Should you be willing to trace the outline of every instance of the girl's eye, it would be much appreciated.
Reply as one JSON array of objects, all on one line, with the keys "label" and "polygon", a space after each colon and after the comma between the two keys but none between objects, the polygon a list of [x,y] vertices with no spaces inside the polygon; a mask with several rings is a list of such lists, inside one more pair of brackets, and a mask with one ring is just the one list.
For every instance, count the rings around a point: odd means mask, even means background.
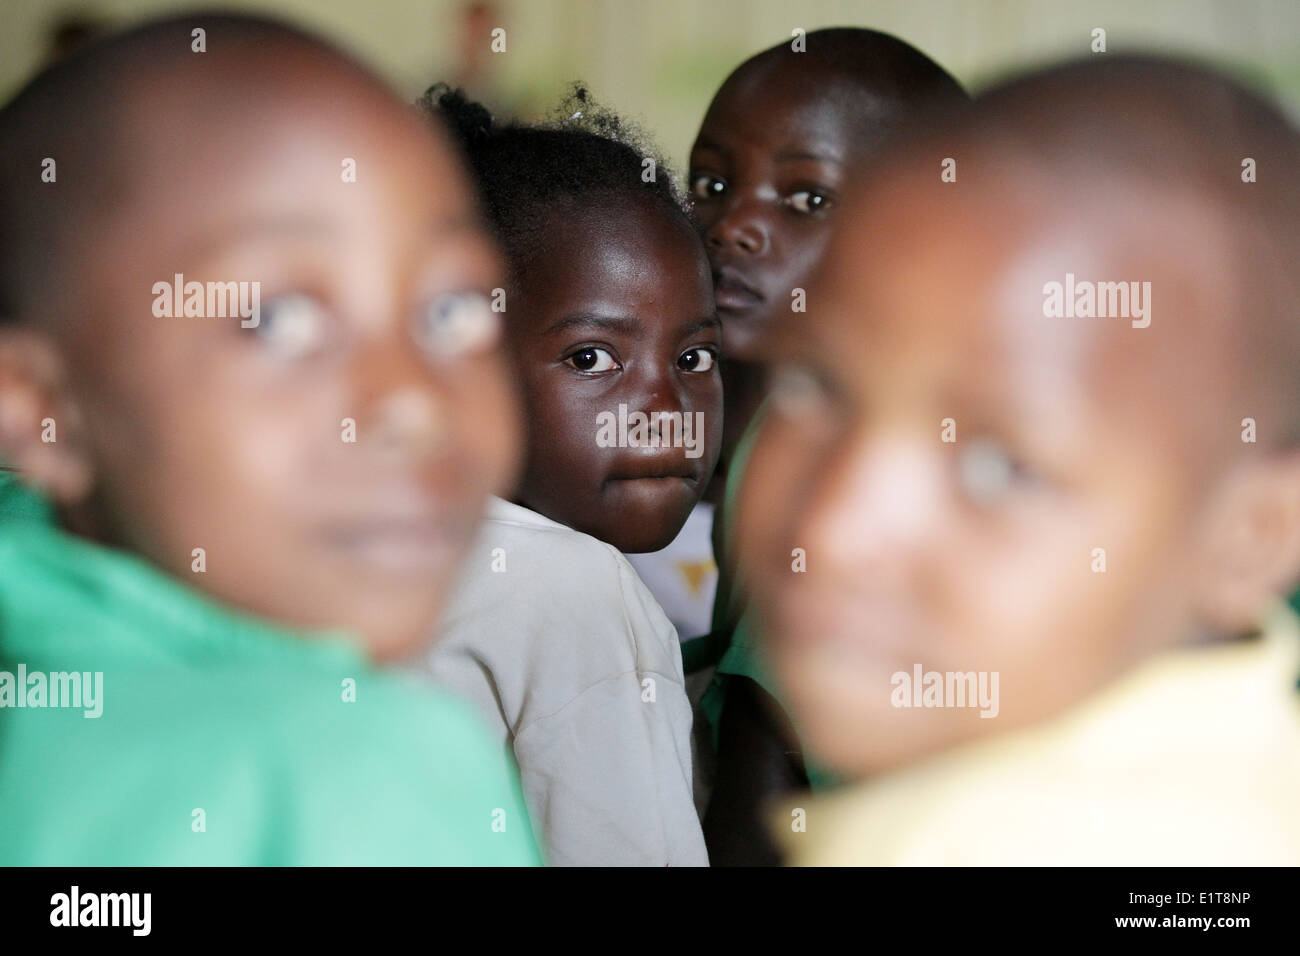
[{"label": "girl's eye", "polygon": [[495,344],[500,331],[498,316],[492,311],[487,298],[478,292],[452,292],[437,296],[430,302],[417,321],[414,336],[418,344],[436,358],[447,359],[485,350]]},{"label": "girl's eye", "polygon": [[800,213],[809,214],[828,211],[832,204],[830,198],[824,194],[813,190],[800,190],[789,195],[786,199],[786,204]]},{"label": "girl's eye", "polygon": [[723,181],[709,174],[700,174],[691,178],[690,191],[694,199],[698,201],[706,201],[721,196],[725,191],[726,187]]},{"label": "girl's eye", "polygon": [[818,420],[825,417],[829,397],[826,388],[813,372],[797,366],[780,366],[773,370],[769,385],[769,395],[774,409],[777,413],[794,420]]},{"label": "girl's eye", "polygon": [[705,372],[711,370],[715,365],[717,357],[715,351],[710,348],[698,347],[687,350],[678,360],[678,367],[687,372]]},{"label": "girl's eye", "polygon": [[270,349],[283,358],[297,358],[312,352],[324,343],[327,332],[327,318],[324,308],[315,300],[307,295],[296,293],[273,298],[260,307],[257,325],[252,327],[256,336]]},{"label": "girl's eye", "polygon": [[989,438],[977,438],[963,444],[959,452],[959,481],[963,492],[969,500],[981,507],[993,507],[1000,503],[1014,488],[1016,484],[1029,478],[1026,470],[1001,443]]},{"label": "girl's eye", "polygon": [[613,370],[619,367],[617,362],[606,349],[594,347],[588,347],[580,350],[571,355],[566,361],[581,372],[601,372]]}]

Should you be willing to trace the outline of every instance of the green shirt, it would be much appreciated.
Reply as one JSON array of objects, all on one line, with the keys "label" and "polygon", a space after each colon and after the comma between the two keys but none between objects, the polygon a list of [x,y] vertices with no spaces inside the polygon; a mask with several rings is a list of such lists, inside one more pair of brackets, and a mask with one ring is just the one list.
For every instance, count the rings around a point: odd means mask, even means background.
[{"label": "green shirt", "polygon": [[[512,765],[462,704],[375,668],[338,636],[294,634],[227,610],[138,560],[63,533],[14,502],[25,494],[0,472],[0,865],[524,865],[540,863]],[[102,672],[100,693],[71,707],[33,706],[43,682],[48,706],[56,683],[32,675],[76,671],[88,691]],[[28,688],[16,685],[22,667]]]},{"label": "green shirt", "polygon": [[[719,575],[713,614],[713,631],[683,644],[684,665],[688,674],[715,665],[714,675],[699,702],[699,710],[708,722],[715,751],[719,743],[718,733],[731,679],[736,676],[749,678],[784,707],[783,696],[776,676],[767,662],[760,636],[760,622],[736,576],[737,562],[730,553],[733,546],[737,501],[744,472],[760,431],[766,407],[766,402],[759,407],[736,447],[726,479],[723,506],[720,511],[723,528],[715,529],[714,539]],[[821,767],[804,748],[805,771],[813,789],[830,787],[835,781],[834,775]]]}]

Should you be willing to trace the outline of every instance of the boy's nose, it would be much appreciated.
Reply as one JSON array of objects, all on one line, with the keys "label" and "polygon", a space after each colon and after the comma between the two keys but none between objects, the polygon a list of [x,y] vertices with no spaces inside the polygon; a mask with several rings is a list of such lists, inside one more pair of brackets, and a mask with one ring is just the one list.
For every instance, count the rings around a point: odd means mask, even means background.
[{"label": "boy's nose", "polygon": [[768,230],[755,203],[741,200],[731,203],[706,231],[706,242],[711,249],[734,248],[751,255],[761,255],[767,251],[769,242]]},{"label": "boy's nose", "polygon": [[448,440],[450,425],[446,413],[446,404],[435,373],[414,347],[395,342],[373,344],[358,357],[355,395],[359,404],[357,419],[359,441],[388,452],[418,456],[436,453]]},{"label": "boy's nose", "polygon": [[368,436],[382,450],[404,455],[421,456],[434,453],[438,450],[447,434],[441,406],[428,390],[409,385],[385,395],[382,401],[374,405],[366,420]]},{"label": "boy's nose", "polygon": [[646,378],[634,397],[634,403],[630,403],[630,408],[639,408],[647,413],[662,412],[683,412],[686,404],[680,385],[668,371],[657,369]]}]

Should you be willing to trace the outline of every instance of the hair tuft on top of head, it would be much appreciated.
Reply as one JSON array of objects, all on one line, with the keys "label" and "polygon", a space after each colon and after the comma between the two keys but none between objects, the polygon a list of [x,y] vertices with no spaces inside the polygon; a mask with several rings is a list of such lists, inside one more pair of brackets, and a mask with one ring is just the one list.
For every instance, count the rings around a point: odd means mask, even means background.
[{"label": "hair tuft on top of head", "polygon": [[493,116],[485,106],[469,99],[461,89],[454,89],[444,82],[440,82],[430,87],[417,103],[421,110],[428,116],[440,116],[446,126],[463,148],[470,149],[493,134],[495,127]]},{"label": "hair tuft on top of head", "polygon": [[557,208],[583,201],[591,203],[639,196],[660,206],[666,213],[693,222],[691,208],[676,184],[674,175],[638,128],[597,102],[586,85],[576,81],[544,123],[496,122],[487,108],[442,82],[431,87],[417,104],[433,121],[441,123],[458,143],[475,178],[487,218],[504,245],[513,275],[527,269],[538,244],[533,240]]}]

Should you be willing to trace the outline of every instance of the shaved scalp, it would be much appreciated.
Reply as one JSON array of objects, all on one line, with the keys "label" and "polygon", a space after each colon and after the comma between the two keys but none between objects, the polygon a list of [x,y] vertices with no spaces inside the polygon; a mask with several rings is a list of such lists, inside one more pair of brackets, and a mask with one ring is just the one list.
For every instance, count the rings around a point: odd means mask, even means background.
[{"label": "shaved scalp", "polygon": [[[863,193],[880,195],[883,181],[897,175],[919,177],[925,189],[959,191],[935,194],[1006,196],[1063,220],[1084,217],[1090,207],[1115,210],[1121,205],[1158,239],[1163,234],[1170,250],[1178,248],[1171,209],[1196,207],[1207,238],[1223,250],[1230,314],[1165,318],[1186,323],[1185,337],[1194,339],[1197,321],[1219,341],[1233,343],[1233,354],[1218,356],[1218,374],[1236,376],[1253,406],[1275,409],[1281,426],[1267,429],[1274,441],[1300,445],[1300,134],[1283,113],[1266,99],[1211,69],[1159,57],[1107,55],[1038,71],[984,92],[968,107],[892,146]],[[960,170],[956,183],[941,183],[937,171],[942,157],[954,157]],[[1110,228],[1117,243],[1134,219],[1115,217]],[[1243,162],[1253,160],[1255,182],[1243,181]]]},{"label": "shaved scalp", "polygon": [[[139,149],[134,134],[144,128],[201,136],[212,122],[237,121],[240,110],[249,105],[250,83],[271,92],[296,70],[299,85],[307,63],[315,75],[348,74],[356,84],[387,93],[381,81],[360,64],[325,41],[272,19],[224,14],[194,13],[146,24],[91,45],[39,73],[0,112],[0,323],[41,319],[58,314],[69,299],[70,269],[79,261],[74,246],[93,255],[95,237],[113,210],[131,202],[135,188],[148,189],[148,182],[133,182]],[[180,115],[133,117],[142,101],[188,82]],[[41,181],[44,159],[56,160],[56,182]],[[204,29],[206,52],[193,52],[192,30]],[[224,143],[214,135],[214,148],[255,149],[256,143]]]},{"label": "shaved scalp", "polygon": [[806,35],[804,52],[796,52],[788,40],[757,54],[737,67],[724,86],[743,77],[772,73],[796,81],[800,74],[810,74],[819,85],[837,85],[853,94],[854,105],[863,122],[881,126],[900,125],[921,107],[964,102],[969,98],[959,83],[939,64],[912,45],[890,34],[865,28],[841,27],[816,30]]}]

